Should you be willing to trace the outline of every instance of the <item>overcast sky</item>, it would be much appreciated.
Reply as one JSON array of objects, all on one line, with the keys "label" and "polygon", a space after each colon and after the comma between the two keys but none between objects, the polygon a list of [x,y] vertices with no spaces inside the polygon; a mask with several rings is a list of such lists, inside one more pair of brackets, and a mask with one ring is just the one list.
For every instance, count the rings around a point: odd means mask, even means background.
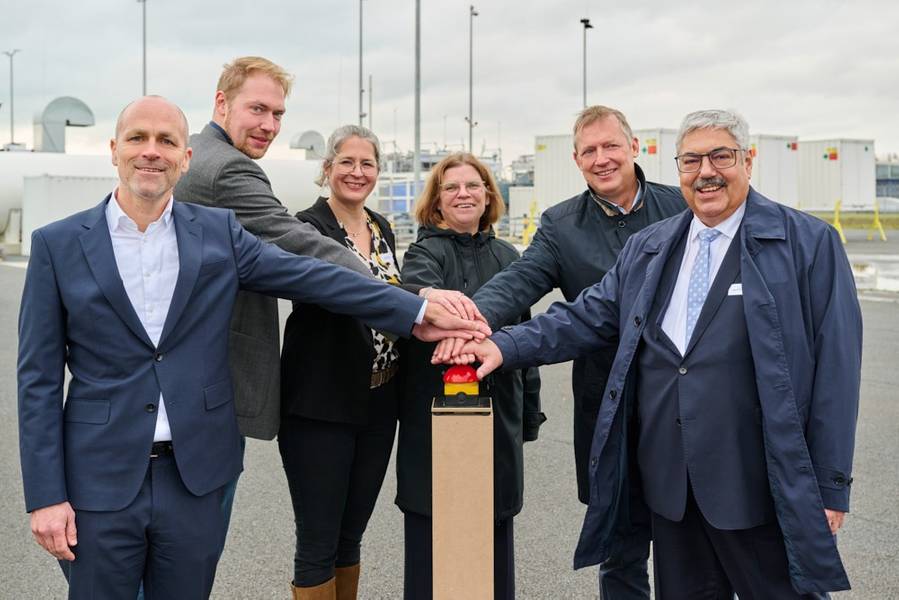
[{"label": "overcast sky", "polygon": [[[582,99],[582,17],[590,18],[595,27],[587,33],[588,103],[602,103],[624,110],[634,128],[677,127],[684,113],[701,108],[735,108],[747,118],[754,133],[799,135],[801,139],[840,137],[875,139],[877,153],[899,152],[899,3],[890,0],[853,2],[791,0],[727,2],[651,0],[637,2],[484,0],[474,3],[479,15],[474,22],[474,81],[475,149],[501,147],[507,163],[520,154],[533,152],[534,135],[568,132]],[[287,156],[290,136],[313,128],[326,136],[339,124],[358,121],[358,0],[147,0],[148,91],[170,98],[184,109],[195,132],[209,119],[216,82],[223,63],[243,54],[268,56],[297,76],[283,128],[271,154]],[[118,110],[141,92],[141,5],[134,0],[0,0],[0,50],[22,49],[15,59],[15,140],[32,144],[32,117],[56,96],[76,96],[93,109],[97,127],[68,130],[68,152],[103,153]],[[422,0],[422,143],[425,148],[468,143],[468,0]],[[386,144],[395,139],[401,150],[411,149],[413,137],[414,7],[413,0],[364,0],[364,74],[374,79],[374,129]],[[9,60],[0,54],[0,143],[9,142]]]}]

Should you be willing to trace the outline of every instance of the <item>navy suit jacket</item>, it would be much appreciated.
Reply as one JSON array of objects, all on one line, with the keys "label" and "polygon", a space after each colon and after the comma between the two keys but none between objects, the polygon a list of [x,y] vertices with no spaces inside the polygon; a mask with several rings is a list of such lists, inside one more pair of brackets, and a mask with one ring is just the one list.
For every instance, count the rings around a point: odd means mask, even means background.
[{"label": "navy suit jacket", "polygon": [[[18,393],[21,460],[27,511],[68,500],[76,510],[112,511],[122,509],[135,498],[146,472],[157,417],[156,406],[161,392],[165,400],[178,469],[185,485],[194,495],[206,494],[233,479],[243,469],[228,361],[228,328],[238,288],[321,305],[333,312],[356,316],[373,328],[408,336],[422,303],[415,295],[317,259],[290,254],[249,234],[238,223],[232,211],[174,202],[173,211],[181,267],[158,347],[152,344],[127,296],[117,268],[105,213],[106,199],[98,206],[34,231],[19,321]],[[66,365],[72,376],[64,406],[62,400]]]},{"label": "navy suit jacket", "polygon": [[[862,319],[851,269],[835,229],[816,218],[773,202],[750,188],[741,230],[740,255],[744,316],[750,344],[760,404],[768,475],[777,519],[784,535],[793,586],[802,593],[847,589],[849,584],[823,509],[848,511],[861,370]],[[630,237],[614,268],[597,284],[585,290],[572,304],[556,304],[526,323],[496,332],[493,337],[503,354],[504,369],[560,362],[591,352],[617,346],[594,433],[590,462],[590,500],[575,558],[576,569],[605,560],[630,532],[628,460],[638,347],[668,259],[693,216],[689,211],[652,225]]]}]

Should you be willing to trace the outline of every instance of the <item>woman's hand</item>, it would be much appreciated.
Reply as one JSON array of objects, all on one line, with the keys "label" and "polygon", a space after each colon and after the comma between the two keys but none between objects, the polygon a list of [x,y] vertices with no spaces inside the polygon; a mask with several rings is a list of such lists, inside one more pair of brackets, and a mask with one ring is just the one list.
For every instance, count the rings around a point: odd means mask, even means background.
[{"label": "woman's hand", "polygon": [[474,302],[462,293],[457,291],[432,288],[428,287],[419,290],[419,296],[442,306],[449,312],[454,315],[467,320],[479,320],[486,323],[486,319],[481,314]]}]

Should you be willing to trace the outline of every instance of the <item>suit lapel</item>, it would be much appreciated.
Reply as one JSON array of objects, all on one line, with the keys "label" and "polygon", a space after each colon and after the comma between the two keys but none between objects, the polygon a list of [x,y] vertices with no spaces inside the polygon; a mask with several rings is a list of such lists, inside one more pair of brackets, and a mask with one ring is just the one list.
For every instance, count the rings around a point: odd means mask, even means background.
[{"label": "suit lapel", "polygon": [[[655,324],[649,322],[654,304],[658,296],[659,288],[662,283],[666,265],[682,256],[683,248],[679,242],[684,239],[685,235],[693,216],[691,212],[687,211],[680,216],[671,219],[667,227],[658,228],[644,246],[644,252],[656,254],[649,261],[645,273],[645,279],[640,296],[639,310],[647,322],[647,326],[654,328]],[[668,297],[664,301],[667,306]],[[680,245],[682,250],[677,252]],[[669,290],[666,296],[670,296]]]},{"label": "suit lapel", "polygon": [[652,319],[649,331],[671,351],[676,355],[680,356],[680,351],[676,345],[663,330],[662,324],[670,303],[674,288],[677,281],[681,263],[686,249],[688,227],[682,230],[680,237],[674,237],[678,240],[664,265],[658,291],[655,297],[655,303],[653,307]]},{"label": "suit lapel", "polygon": [[741,233],[739,228],[727,251],[714,281],[711,286],[698,318],[691,338],[685,353],[687,355],[700,338],[716,313],[727,293],[730,286],[740,276],[740,259]]},{"label": "suit lapel", "polygon": [[160,340],[159,347],[161,348],[173,330],[185,308],[190,297],[197,279],[202,259],[203,235],[202,227],[196,221],[192,211],[182,203],[175,201],[173,205],[173,214],[178,247],[179,261],[179,273]]},{"label": "suit lapel", "polygon": [[152,348],[153,346],[128,297],[117,266],[113,247],[105,214],[107,202],[111,200],[111,194],[98,206],[88,213],[88,217],[81,225],[87,230],[79,238],[87,263],[97,283],[110,305],[130,330],[143,342]]}]

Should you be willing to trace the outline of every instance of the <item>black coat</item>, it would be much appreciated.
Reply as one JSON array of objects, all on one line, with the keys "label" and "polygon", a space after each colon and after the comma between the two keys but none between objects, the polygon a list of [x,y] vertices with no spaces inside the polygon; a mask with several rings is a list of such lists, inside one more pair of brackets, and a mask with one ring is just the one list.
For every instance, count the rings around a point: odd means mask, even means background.
[{"label": "black coat", "polygon": [[[281,362],[281,416],[295,416],[334,422],[362,425],[368,424],[369,406],[368,400],[372,365],[375,355],[370,328],[357,319],[329,312],[316,305],[294,303],[294,309],[286,322]],[[323,234],[345,245],[347,234],[339,225],[325,198],[319,198],[313,206],[296,214],[296,218],[311,224]],[[390,225],[383,216],[366,208],[366,212],[378,225],[391,251],[395,253],[395,239]],[[417,291],[421,286],[402,286],[410,291]]]},{"label": "black coat", "polygon": [[[397,505],[403,510],[425,515],[431,515],[431,404],[433,397],[442,393],[444,367],[431,365],[430,360],[435,344],[410,340],[403,355],[403,388],[399,411],[400,425],[397,455]],[[505,519],[521,511],[523,497],[523,441],[536,439],[539,426],[546,419],[540,411],[540,378],[536,368],[493,374],[481,386],[482,395],[492,395],[494,412],[494,473],[495,519]],[[409,284],[461,291],[470,296],[493,276],[519,257],[512,245],[495,237],[493,233],[462,234],[446,229],[423,227],[418,231],[418,240],[408,248],[403,261],[402,278]]]},{"label": "black coat", "polygon": [[[682,212],[686,207],[679,188],[648,182],[638,164],[634,166],[642,191],[642,208],[627,215],[608,216],[591,196],[589,190],[546,209],[542,214],[540,227],[521,258],[479,290],[473,299],[494,330],[503,325],[510,318],[519,314],[555,288],[559,288],[570,303],[586,288],[600,281],[615,263],[618,255],[629,237],[650,224]],[[606,379],[615,355],[614,349],[608,349],[573,360],[572,380],[574,409],[574,447],[579,500],[586,504],[589,500],[588,463],[594,428]]]}]

